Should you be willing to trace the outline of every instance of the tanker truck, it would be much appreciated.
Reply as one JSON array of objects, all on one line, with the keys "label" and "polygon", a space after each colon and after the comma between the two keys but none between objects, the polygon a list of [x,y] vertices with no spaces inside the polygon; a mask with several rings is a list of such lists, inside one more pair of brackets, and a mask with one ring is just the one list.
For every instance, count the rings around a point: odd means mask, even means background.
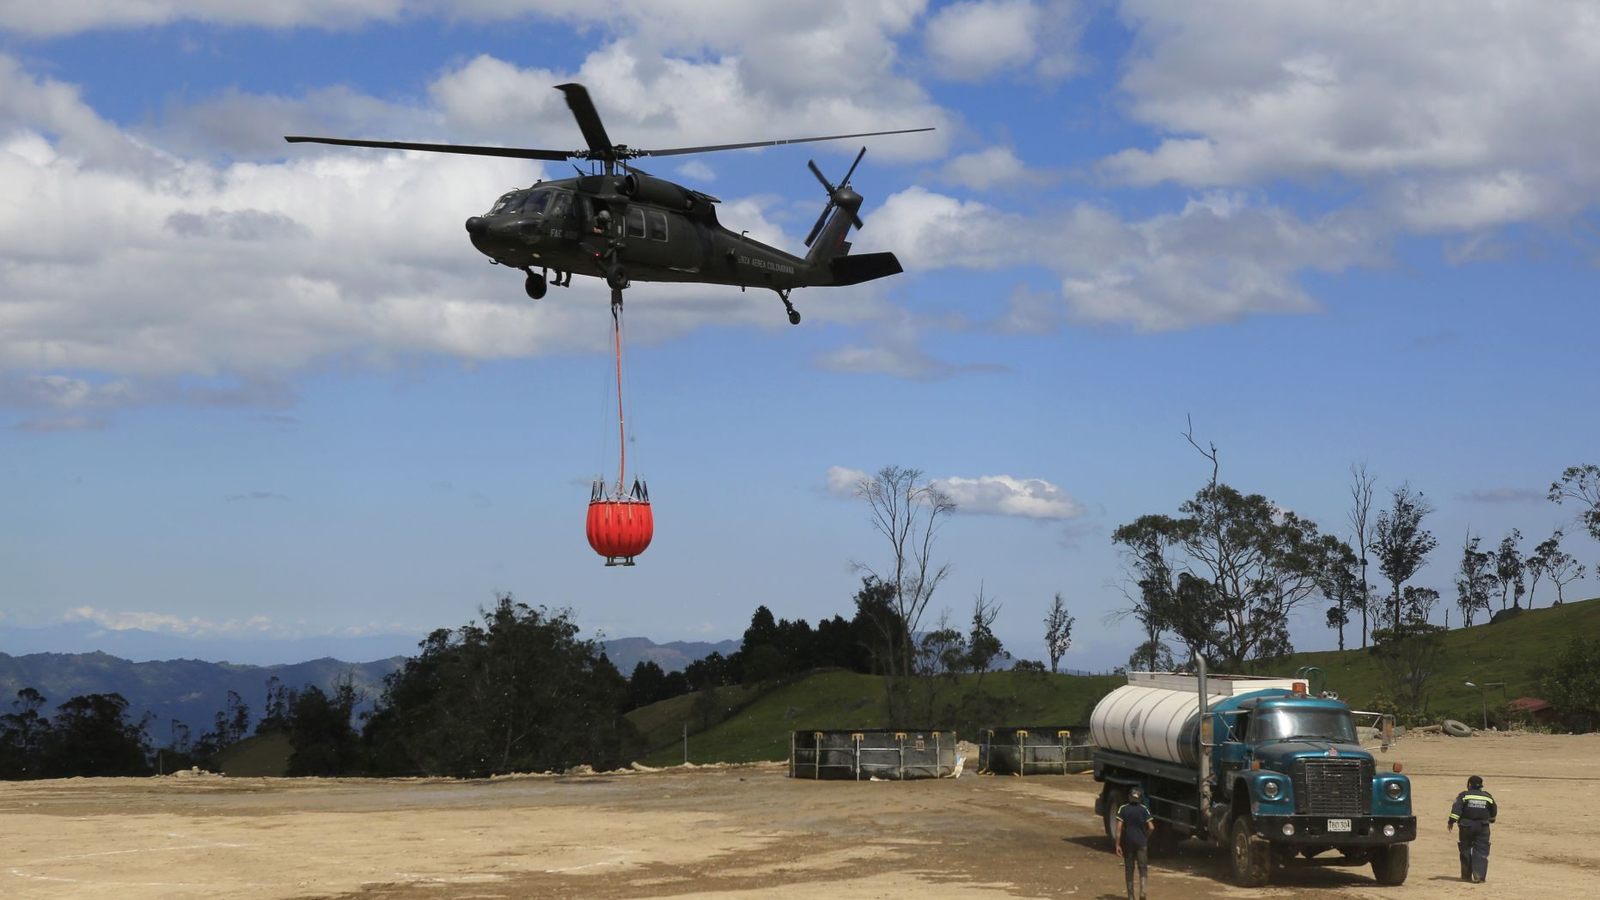
[{"label": "tanker truck", "polygon": [[1160,822],[1153,837],[1156,849],[1187,837],[1212,840],[1228,848],[1233,878],[1244,887],[1267,884],[1273,867],[1290,864],[1371,866],[1378,883],[1397,886],[1406,880],[1409,862],[1408,843],[1417,837],[1409,780],[1395,763],[1392,772],[1377,772],[1373,756],[1360,745],[1351,709],[1336,699],[1308,696],[1304,680],[1205,675],[1203,665],[1198,675],[1130,672],[1127,683],[1098,702],[1091,715],[1094,779],[1104,785],[1095,805],[1111,837],[1117,811],[1134,785],[1143,788],[1150,813]]}]

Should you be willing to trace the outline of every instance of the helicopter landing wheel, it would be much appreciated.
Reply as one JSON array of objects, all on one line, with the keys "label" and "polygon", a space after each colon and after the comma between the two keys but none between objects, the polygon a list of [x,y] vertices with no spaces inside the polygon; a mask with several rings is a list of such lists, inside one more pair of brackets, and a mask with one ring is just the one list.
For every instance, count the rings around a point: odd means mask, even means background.
[{"label": "helicopter landing wheel", "polygon": [[532,300],[540,300],[546,295],[548,287],[547,279],[543,276],[529,272],[525,284],[525,291]]},{"label": "helicopter landing wheel", "polygon": [[621,290],[627,288],[629,284],[624,267],[619,264],[608,269],[605,276],[608,286],[615,290]]},{"label": "helicopter landing wheel", "polygon": [[796,325],[800,324],[801,320],[801,315],[798,311],[791,308],[788,312],[788,317],[791,324]]}]

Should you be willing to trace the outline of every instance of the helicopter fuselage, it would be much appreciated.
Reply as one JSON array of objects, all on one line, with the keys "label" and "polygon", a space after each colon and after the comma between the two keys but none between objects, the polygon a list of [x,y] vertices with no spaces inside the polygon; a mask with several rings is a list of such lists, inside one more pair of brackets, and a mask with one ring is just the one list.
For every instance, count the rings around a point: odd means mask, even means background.
[{"label": "helicopter fuselage", "polygon": [[505,193],[486,214],[469,218],[465,224],[473,245],[493,262],[527,271],[544,270],[605,278],[616,288],[632,281],[709,283],[787,291],[796,287],[838,284],[830,261],[848,252],[844,228],[829,229],[832,246],[816,245],[804,259],[720,226],[715,211],[716,198],[638,173],[624,176],[597,175],[544,182]]}]

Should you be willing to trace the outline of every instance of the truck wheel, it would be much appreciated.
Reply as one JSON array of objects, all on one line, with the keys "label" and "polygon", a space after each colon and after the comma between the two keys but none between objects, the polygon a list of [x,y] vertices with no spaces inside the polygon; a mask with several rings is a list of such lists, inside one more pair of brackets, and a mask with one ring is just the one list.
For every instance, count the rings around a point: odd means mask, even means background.
[{"label": "truck wheel", "polygon": [[1119,808],[1125,801],[1125,794],[1120,790],[1107,786],[1103,794],[1105,812],[1103,821],[1106,837],[1113,842],[1113,851],[1115,848],[1115,825],[1117,818],[1117,812]]},{"label": "truck wheel", "polygon": [[1375,878],[1381,885],[1399,885],[1404,883],[1408,875],[1409,863],[1409,844],[1400,843],[1381,848],[1374,848],[1371,862]]},{"label": "truck wheel", "polygon": [[1234,880],[1242,887],[1260,887],[1268,882],[1270,874],[1270,858],[1263,848],[1258,850],[1252,837],[1249,816],[1241,815],[1232,820],[1230,861]]}]

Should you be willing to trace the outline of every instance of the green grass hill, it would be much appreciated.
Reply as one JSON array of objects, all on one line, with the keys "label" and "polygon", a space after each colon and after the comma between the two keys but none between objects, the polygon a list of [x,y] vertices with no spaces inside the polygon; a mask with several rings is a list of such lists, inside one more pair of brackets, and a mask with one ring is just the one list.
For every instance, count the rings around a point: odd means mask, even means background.
[{"label": "green grass hill", "polygon": [[[1445,635],[1445,649],[1428,684],[1428,716],[1433,719],[1454,718],[1475,726],[1482,722],[1484,692],[1464,684],[1504,683],[1504,688],[1489,688],[1486,697],[1492,719],[1496,706],[1519,697],[1538,695],[1539,670],[1549,665],[1573,636],[1600,637],[1600,598],[1526,611],[1500,622],[1453,629]],[[1382,686],[1382,676],[1370,651],[1357,650],[1298,653],[1277,661],[1270,672],[1292,674],[1299,666],[1317,666],[1327,674],[1326,687],[1357,708],[1371,708]],[[1359,643],[1359,624],[1354,632],[1347,629],[1347,647],[1353,633]]]},{"label": "green grass hill", "polygon": [[[654,766],[683,762],[682,726],[689,722],[689,761],[699,763],[786,759],[790,731],[890,727],[881,678],[842,671],[826,671],[780,686],[760,689],[749,686],[719,689],[715,704],[728,718],[702,732],[694,693],[631,711],[628,716],[656,749],[641,761]],[[1539,673],[1574,635],[1600,636],[1600,599],[1526,611],[1500,622],[1447,631],[1444,650],[1428,685],[1427,719],[1456,718],[1476,726],[1482,719],[1483,692],[1464,684],[1505,683],[1486,692],[1491,717],[1507,700],[1536,695]],[[955,710],[954,721],[916,721],[916,727],[956,728],[962,740],[976,740],[982,726],[1086,725],[1093,703],[1124,680],[1116,676],[1077,676],[1001,671],[947,682],[936,708]],[[1299,653],[1257,666],[1254,674],[1291,676],[1300,666],[1318,666],[1326,675],[1325,687],[1359,709],[1370,709],[1380,694],[1384,679],[1370,649]]]}]

